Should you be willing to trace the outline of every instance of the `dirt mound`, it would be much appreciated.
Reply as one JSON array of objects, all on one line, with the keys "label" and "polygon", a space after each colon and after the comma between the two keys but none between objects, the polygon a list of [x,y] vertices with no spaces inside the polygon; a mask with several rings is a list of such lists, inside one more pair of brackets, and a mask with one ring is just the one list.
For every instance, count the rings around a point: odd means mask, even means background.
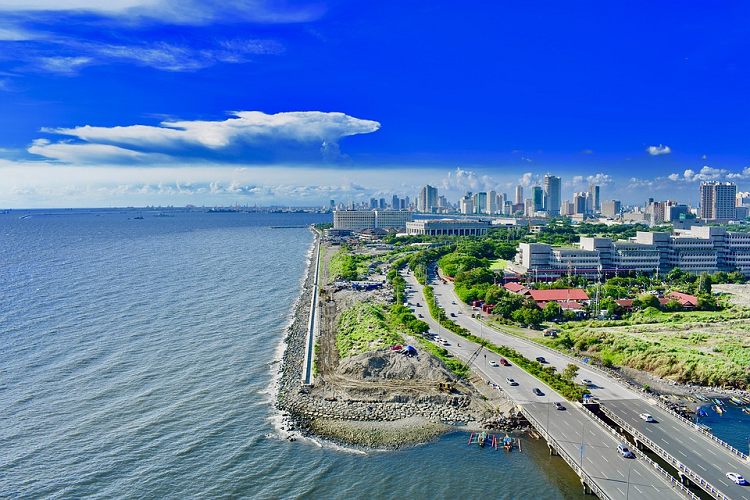
[{"label": "dirt mound", "polygon": [[455,376],[451,373],[439,359],[426,353],[419,356],[408,357],[401,353],[388,348],[364,353],[341,360],[336,373],[342,377],[370,382],[376,382],[390,380],[403,380],[427,382],[438,382],[455,380]]}]

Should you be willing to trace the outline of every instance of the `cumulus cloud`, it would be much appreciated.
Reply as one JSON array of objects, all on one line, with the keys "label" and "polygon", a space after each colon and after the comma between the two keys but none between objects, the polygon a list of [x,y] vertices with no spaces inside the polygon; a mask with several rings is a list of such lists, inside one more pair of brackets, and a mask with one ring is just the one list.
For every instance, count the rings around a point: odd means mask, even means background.
[{"label": "cumulus cloud", "polygon": [[76,157],[87,162],[93,152],[98,155],[113,154],[109,161],[118,162],[130,159],[138,159],[141,155],[162,153],[201,157],[201,152],[216,152],[234,156],[245,147],[282,149],[285,144],[313,144],[322,145],[323,153],[342,157],[337,142],[347,136],[375,132],[381,125],[375,121],[358,119],[342,113],[308,112],[294,112],[270,114],[252,111],[232,112],[233,118],[221,121],[164,121],[158,126],[140,125],[107,127],[85,126],[70,128],[47,128],[42,131],[51,134],[69,136],[83,142],[35,142],[28,152],[64,161],[76,162]]},{"label": "cumulus cloud", "polygon": [[580,152],[581,155],[592,155],[593,153],[594,152],[590,149],[585,149]]},{"label": "cumulus cloud", "polygon": [[455,172],[448,172],[446,176],[442,181],[442,188],[446,190],[471,191],[475,191],[481,189],[481,183],[477,174],[471,171],[461,169],[460,167],[457,167]]},{"label": "cumulus cloud", "polygon": [[657,156],[671,153],[672,151],[670,147],[666,146],[664,146],[660,144],[659,146],[649,146],[646,150],[649,154],[653,156]]},{"label": "cumulus cloud", "polygon": [[533,185],[535,182],[534,175],[530,172],[528,172],[523,174],[523,175],[519,180],[519,184],[527,187]]},{"label": "cumulus cloud", "polygon": [[609,174],[601,173],[596,174],[587,176],[586,179],[589,184],[598,185],[609,185],[613,183],[613,179]]}]

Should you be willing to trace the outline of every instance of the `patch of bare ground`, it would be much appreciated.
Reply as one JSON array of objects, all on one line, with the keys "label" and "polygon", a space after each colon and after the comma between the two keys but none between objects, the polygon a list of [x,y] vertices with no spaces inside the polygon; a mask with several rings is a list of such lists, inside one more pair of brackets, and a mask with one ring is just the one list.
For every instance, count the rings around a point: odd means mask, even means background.
[{"label": "patch of bare ground", "polygon": [[417,347],[418,356],[408,357],[386,346],[376,350],[341,359],[336,348],[336,328],[341,313],[357,302],[365,300],[382,304],[392,304],[393,292],[385,282],[386,264],[367,279],[384,281],[383,289],[368,292],[356,291],[337,285],[334,278],[328,275],[328,262],[338,248],[327,246],[322,255],[320,271],[320,332],[316,342],[316,374],[312,386],[295,391],[287,391],[284,409],[292,415],[296,427],[335,441],[359,446],[394,448],[428,441],[450,430],[452,425],[480,428],[488,421],[506,423],[505,415],[512,413],[512,405],[503,397],[502,392],[477,379],[472,382],[457,378],[440,359],[421,349],[415,339],[405,339]]}]

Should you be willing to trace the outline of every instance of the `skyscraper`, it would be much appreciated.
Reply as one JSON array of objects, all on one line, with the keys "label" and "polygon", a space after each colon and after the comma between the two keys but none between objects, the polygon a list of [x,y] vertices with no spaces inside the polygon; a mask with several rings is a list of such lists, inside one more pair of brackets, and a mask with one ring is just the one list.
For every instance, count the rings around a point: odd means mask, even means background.
[{"label": "skyscraper", "polygon": [[419,194],[417,206],[417,210],[421,212],[432,212],[434,208],[438,208],[438,189],[426,184],[422,189]]},{"label": "skyscraper", "polygon": [[729,182],[702,182],[700,186],[700,218],[707,220],[731,220],[736,218],[735,204],[737,188],[736,184]]},{"label": "skyscraper", "polygon": [[600,186],[596,185],[589,185],[588,191],[590,200],[589,202],[590,206],[590,212],[600,212],[601,208],[600,195]]},{"label": "skyscraper", "polygon": [[546,203],[545,208],[550,216],[555,216],[560,215],[561,201],[561,179],[562,178],[550,175],[545,175],[544,180],[544,190],[546,198]]},{"label": "skyscraper", "polygon": [[545,205],[544,200],[544,193],[543,189],[539,186],[533,186],[532,189],[532,198],[533,208],[534,212],[543,210]]},{"label": "skyscraper", "polygon": [[516,205],[525,203],[524,202],[523,193],[523,186],[519,184],[516,188],[515,195],[515,203]]}]

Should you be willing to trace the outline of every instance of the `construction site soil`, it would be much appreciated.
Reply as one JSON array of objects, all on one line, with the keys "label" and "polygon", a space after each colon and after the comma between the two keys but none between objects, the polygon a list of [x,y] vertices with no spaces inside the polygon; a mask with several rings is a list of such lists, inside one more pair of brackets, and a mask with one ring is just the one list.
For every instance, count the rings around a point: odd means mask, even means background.
[{"label": "construction site soil", "polygon": [[[386,263],[382,264],[380,271],[367,279],[383,282],[383,287],[372,291],[359,291],[336,285],[335,278],[328,275],[329,259],[339,248],[323,243],[319,270],[320,304],[320,331],[316,340],[315,357],[316,372],[312,385],[301,385],[304,347],[315,265],[310,266],[293,322],[288,331],[286,352],[282,361],[278,405],[288,416],[286,431],[314,435],[344,444],[378,448],[393,448],[407,446],[431,440],[458,426],[472,431],[487,426],[509,430],[525,427],[525,423],[516,418],[513,407],[500,390],[490,387],[478,377],[467,380],[457,378],[440,359],[418,348],[415,356],[406,356],[388,346],[341,359],[336,348],[336,326],[341,313],[357,302],[366,300],[379,304],[391,304],[393,293],[385,282]],[[407,336],[414,345],[419,345]]]}]

